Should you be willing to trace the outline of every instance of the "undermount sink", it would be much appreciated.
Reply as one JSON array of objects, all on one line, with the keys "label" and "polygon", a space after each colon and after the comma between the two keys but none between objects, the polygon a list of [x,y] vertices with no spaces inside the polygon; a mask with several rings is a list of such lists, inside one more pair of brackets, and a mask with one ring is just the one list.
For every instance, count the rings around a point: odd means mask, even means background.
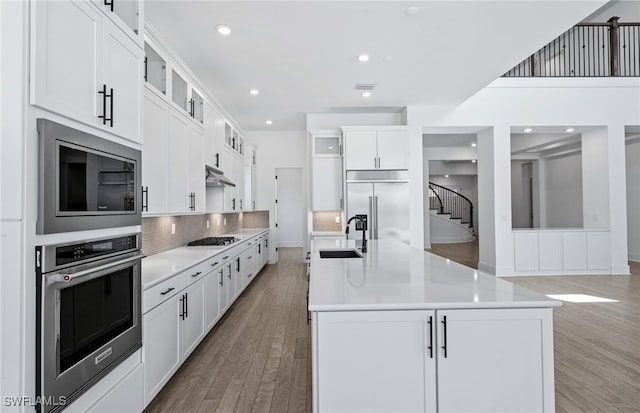
[{"label": "undermount sink", "polygon": [[319,250],[320,258],[362,258],[362,255],[358,251],[350,249],[349,250],[342,249],[338,250]]}]

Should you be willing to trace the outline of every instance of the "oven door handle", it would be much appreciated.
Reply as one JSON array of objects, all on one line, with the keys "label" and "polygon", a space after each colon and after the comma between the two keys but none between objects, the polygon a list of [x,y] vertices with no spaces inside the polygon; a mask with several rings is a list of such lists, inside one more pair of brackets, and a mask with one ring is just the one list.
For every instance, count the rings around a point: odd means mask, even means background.
[{"label": "oven door handle", "polygon": [[91,268],[73,273],[58,273],[46,275],[46,279],[51,283],[68,283],[78,279],[83,278],[96,273],[102,272],[111,268],[132,262],[137,260],[141,260],[144,256],[143,254],[137,254],[135,256]]}]

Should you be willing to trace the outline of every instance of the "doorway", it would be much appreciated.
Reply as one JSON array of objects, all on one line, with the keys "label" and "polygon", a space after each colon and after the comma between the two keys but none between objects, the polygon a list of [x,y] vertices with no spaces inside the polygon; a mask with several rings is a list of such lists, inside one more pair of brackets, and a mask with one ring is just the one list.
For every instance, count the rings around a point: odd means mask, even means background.
[{"label": "doorway", "polygon": [[275,173],[275,217],[278,247],[303,247],[304,231],[304,224],[303,173],[302,168],[276,168]]}]

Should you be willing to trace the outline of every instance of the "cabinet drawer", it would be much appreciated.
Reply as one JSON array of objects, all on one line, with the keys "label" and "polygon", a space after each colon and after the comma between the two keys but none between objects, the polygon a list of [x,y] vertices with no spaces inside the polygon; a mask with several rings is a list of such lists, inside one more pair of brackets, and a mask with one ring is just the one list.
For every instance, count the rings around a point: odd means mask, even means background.
[{"label": "cabinet drawer", "polygon": [[179,276],[181,280],[181,287],[184,288],[201,279],[212,270],[210,260],[201,263],[182,272]]},{"label": "cabinet drawer", "polygon": [[255,262],[257,251],[253,246],[252,246],[241,254],[240,256],[241,262],[241,269],[245,272],[244,270],[250,267],[253,262],[254,267],[255,266]]},{"label": "cabinet drawer", "polygon": [[179,276],[175,276],[145,291],[143,295],[143,314],[147,312],[176,294],[181,290],[181,280]]}]

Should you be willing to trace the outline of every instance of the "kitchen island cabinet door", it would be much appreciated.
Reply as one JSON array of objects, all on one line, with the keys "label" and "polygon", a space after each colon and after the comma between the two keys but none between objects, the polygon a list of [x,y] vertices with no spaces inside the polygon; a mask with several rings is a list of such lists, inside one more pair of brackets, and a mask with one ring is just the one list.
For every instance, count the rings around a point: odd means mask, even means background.
[{"label": "kitchen island cabinet door", "polygon": [[468,310],[437,310],[438,327],[438,407],[441,412],[467,412],[472,411],[495,412],[546,412],[554,410],[552,319],[551,308],[538,309],[490,309]]},{"label": "kitchen island cabinet door", "polygon": [[144,315],[143,320],[143,345],[144,379],[145,406],[149,404],[152,400],[178,369],[181,364],[180,337],[180,329],[181,295],[178,294]]},{"label": "kitchen island cabinet door", "polygon": [[329,412],[432,412],[436,409],[435,388],[435,351],[429,350],[430,342],[435,343],[434,330],[430,328],[429,321],[434,319],[434,311],[368,311],[322,312],[317,314],[317,348],[313,351],[317,356],[317,367],[316,378],[318,405],[314,411]]}]

